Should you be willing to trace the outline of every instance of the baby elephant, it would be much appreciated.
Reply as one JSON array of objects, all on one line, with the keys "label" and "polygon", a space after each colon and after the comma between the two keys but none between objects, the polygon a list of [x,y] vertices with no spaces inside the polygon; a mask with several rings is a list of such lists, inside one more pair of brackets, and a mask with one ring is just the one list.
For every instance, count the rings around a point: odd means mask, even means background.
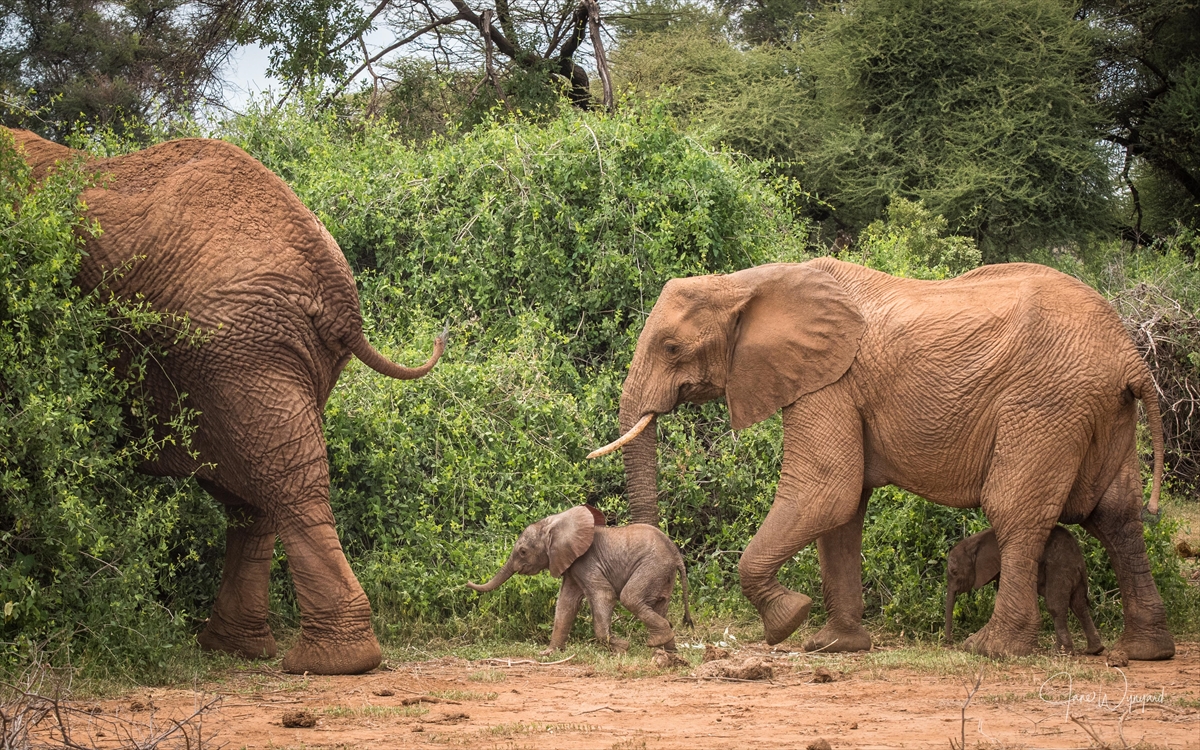
[{"label": "baby elephant", "polygon": [[515,573],[531,575],[549,569],[553,577],[562,577],[550,643],[544,654],[563,648],[584,596],[590,604],[596,638],[613,650],[624,651],[629,643],[611,636],[611,618],[613,607],[618,600],[645,624],[649,632],[648,645],[675,651],[673,630],[666,616],[674,585],[675,572],[679,572],[683,593],[684,623],[691,626],[686,574],[681,554],[672,541],[656,527],[640,523],[612,528],[604,526],[604,515],[586,504],[537,521],[523,531],[504,566],[486,584],[467,583],[472,589],[482,592],[493,591]]},{"label": "baby elephant", "polygon": [[[1097,654],[1105,650],[1090,616],[1087,594],[1087,574],[1085,562],[1078,544],[1069,532],[1061,526],[1055,526],[1049,536],[1039,569],[1037,591],[1043,597],[1054,622],[1058,649],[1074,654],[1074,645],[1067,627],[1068,606],[1083,627],[1087,641],[1086,654]],[[958,595],[981,587],[1000,578],[1000,554],[994,530],[989,529],[964,539],[955,546],[948,555],[945,636],[947,641],[951,640],[954,603]]]}]

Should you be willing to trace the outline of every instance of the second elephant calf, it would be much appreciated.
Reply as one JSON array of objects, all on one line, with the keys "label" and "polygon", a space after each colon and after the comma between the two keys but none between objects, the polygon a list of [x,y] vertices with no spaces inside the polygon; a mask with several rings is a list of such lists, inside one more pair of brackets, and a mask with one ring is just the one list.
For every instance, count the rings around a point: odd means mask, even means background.
[{"label": "second elephant calf", "polygon": [[[1090,615],[1087,594],[1088,583],[1086,565],[1078,544],[1069,532],[1061,526],[1055,526],[1049,536],[1038,571],[1037,592],[1043,597],[1054,622],[1058,648],[1069,653],[1074,653],[1074,645],[1067,626],[1068,607],[1080,622],[1087,640],[1086,654],[1097,654],[1105,650]],[[953,548],[947,558],[947,582],[945,636],[947,641],[951,640],[954,602],[959,594],[974,590],[1000,578],[1000,552],[994,531],[989,529],[963,539]]]},{"label": "second elephant calf", "polygon": [[562,578],[549,649],[542,653],[552,652],[565,644],[583,598],[587,598],[592,611],[595,635],[600,642],[615,650],[624,651],[629,643],[611,636],[611,613],[618,600],[648,628],[647,645],[675,650],[674,632],[666,617],[674,585],[675,572],[679,573],[683,593],[684,623],[691,627],[686,574],[682,557],[674,543],[658,528],[643,523],[612,528],[606,527],[603,515],[589,506],[578,506],[530,524],[521,534],[504,566],[486,584],[467,583],[473,590],[491,592],[515,573],[531,575],[549,569],[553,576]]}]

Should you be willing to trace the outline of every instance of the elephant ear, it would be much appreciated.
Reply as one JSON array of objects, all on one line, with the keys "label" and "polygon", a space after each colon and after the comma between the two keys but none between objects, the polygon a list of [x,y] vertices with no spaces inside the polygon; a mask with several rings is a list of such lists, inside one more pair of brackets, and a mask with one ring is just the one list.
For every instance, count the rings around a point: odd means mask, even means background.
[{"label": "elephant ear", "polygon": [[981,535],[974,562],[975,579],[973,585],[973,589],[979,589],[986,585],[999,576],[1000,568],[1000,553],[994,532],[986,533]]},{"label": "elephant ear", "polygon": [[730,364],[725,393],[733,429],[742,429],[767,418],[783,407],[838,380],[848,370],[858,352],[858,343],[865,329],[865,320],[840,282],[830,274],[807,264],[771,264],[739,272],[728,277],[744,288],[746,294],[732,335]]},{"label": "elephant ear", "polygon": [[556,578],[561,577],[568,567],[589,549],[593,541],[597,522],[592,510],[586,506],[579,506],[547,518],[546,541],[550,573]]}]

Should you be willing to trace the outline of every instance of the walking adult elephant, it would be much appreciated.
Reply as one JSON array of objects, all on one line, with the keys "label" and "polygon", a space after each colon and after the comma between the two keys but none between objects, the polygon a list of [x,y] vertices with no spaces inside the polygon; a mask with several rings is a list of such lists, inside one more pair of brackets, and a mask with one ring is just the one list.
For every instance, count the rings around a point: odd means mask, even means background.
[{"label": "walking adult elephant", "polygon": [[[420,378],[432,368],[444,350],[444,333],[426,364],[412,369],[391,363],[365,340],[357,292],[348,264],[332,236],[279,178],[237,147],[216,140],[188,139],[164,143],[134,154],[86,163],[100,185],[84,191],[88,218],[98,222],[103,233],[87,239],[78,284],[87,291],[103,284],[123,298],[143,297],[158,312],[186,315],[204,334],[199,345],[171,345],[160,369],[148,371],[146,387],[164,424],[186,393],[185,407],[200,411],[191,451],[169,444],[143,470],[156,475],[192,476],[230,512],[225,565],[213,612],[198,640],[203,647],[252,657],[275,656],[276,644],[267,622],[269,572],[276,535],[282,538],[302,615],[301,636],[282,662],[288,673],[355,674],[377,667],[382,655],[371,627],[370,606],[341,549],[329,503],[329,476],[320,415],[335,382],[352,354],[383,375],[404,379]],[[79,155],[28,132],[10,130],[39,178],[56,163]]]},{"label": "walking adult elephant", "polygon": [[829,622],[804,648],[846,651],[869,649],[872,640],[862,626],[861,531],[870,490],[891,483],[945,506],[982,507],[997,534],[1002,584],[991,621],[965,644],[985,655],[1025,655],[1034,647],[1040,622],[1036,591],[1038,560],[1055,523],[1079,523],[1104,543],[1117,574],[1123,601],[1124,631],[1116,646],[1135,659],[1167,659],[1175,653],[1163,604],[1150,572],[1141,526],[1142,491],[1135,442],[1138,398],[1146,407],[1155,455],[1150,511],[1156,512],[1162,471],[1162,431],[1154,381],[1112,308],[1092,288],[1049,268],[1030,264],[989,265],[945,282],[900,279],[830,257],[799,264],[772,264],[729,274],[668,281],[641,332],[620,401],[621,438],[592,455],[623,447],[627,485],[633,522],[657,523],[655,417],[685,401],[700,402],[725,396],[734,430],[744,428],[783,410],[784,454],[782,473],[773,506],[739,561],[742,591],[761,613],[768,644],[783,641],[808,617],[811,599],[782,587],[775,576],[784,562],[816,539]]}]

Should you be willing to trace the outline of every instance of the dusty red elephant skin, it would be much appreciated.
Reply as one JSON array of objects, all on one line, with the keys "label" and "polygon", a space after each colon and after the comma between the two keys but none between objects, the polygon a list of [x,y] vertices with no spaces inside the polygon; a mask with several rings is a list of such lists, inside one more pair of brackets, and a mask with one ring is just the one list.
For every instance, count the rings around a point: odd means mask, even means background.
[{"label": "dusty red elephant skin", "polygon": [[[408,379],[425,375],[445,348],[439,337],[432,358],[421,367],[407,368],[391,363],[365,340],[357,292],[348,263],[330,234],[278,177],[236,146],[217,140],[184,138],[128,155],[85,162],[98,184],[84,192],[88,218],[98,221],[103,233],[87,241],[78,284],[88,291],[102,284],[124,298],[143,297],[156,311],[184,315],[203,335],[198,345],[172,344],[161,368],[148,375],[148,387],[161,414],[170,415],[178,394],[187,393],[186,406],[200,412],[193,446],[199,457],[170,448],[143,469],[152,474],[197,477],[204,488],[229,508],[231,518],[223,578],[207,628],[197,637],[204,647],[255,657],[275,655],[276,645],[267,623],[267,586],[274,539],[282,537],[302,614],[302,636],[284,658],[284,670],[320,674],[361,673],[377,666],[382,656],[370,625],[370,605],[341,551],[328,499],[330,481],[320,415],[336,380],[352,354],[386,376]],[[10,130],[39,179],[57,162],[80,155],[26,131]]]},{"label": "dusty red elephant skin", "polygon": [[[772,264],[728,274],[668,281],[644,325],[623,387],[619,416],[632,521],[657,523],[655,415],[669,412],[683,401],[700,402],[725,396],[734,430],[754,424],[782,409],[784,458],[774,505],[740,559],[741,589],[762,615],[768,643],[780,643],[807,618],[812,599],[783,587],[775,576],[786,560],[816,540],[829,624],[805,645],[812,650],[852,651],[870,648],[871,638],[862,627],[861,532],[870,490],[890,483],[948,507],[983,507],[998,536],[1002,585],[991,621],[965,644],[975,652],[998,656],[1030,653],[1038,633],[1037,563],[1055,523],[1079,523],[1105,545],[1120,583],[1125,629],[1115,647],[1140,660],[1167,659],[1175,652],[1162,601],[1152,577],[1142,534],[1142,490],[1135,440],[1138,399],[1145,404],[1155,453],[1151,512],[1156,508],[1162,473],[1162,431],[1154,381],[1116,314],[1103,297],[1077,280],[1044,266],[1020,263],[986,266],[944,282],[903,279],[830,257],[799,264]],[[649,426],[638,434],[634,427],[649,417]]]}]

